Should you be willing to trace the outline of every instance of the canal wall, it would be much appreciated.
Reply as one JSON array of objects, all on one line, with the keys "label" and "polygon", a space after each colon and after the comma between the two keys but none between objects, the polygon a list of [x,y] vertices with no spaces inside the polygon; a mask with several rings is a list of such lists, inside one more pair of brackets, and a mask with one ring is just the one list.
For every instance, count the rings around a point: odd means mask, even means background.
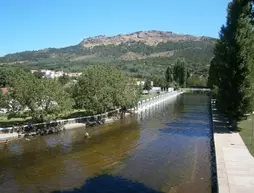
[{"label": "canal wall", "polygon": [[58,120],[47,122],[28,125],[17,126],[5,128],[1,130],[0,135],[0,141],[26,136],[41,136],[60,132],[66,130],[70,129],[74,129],[78,127],[82,127],[100,125],[106,123],[112,122],[119,119],[120,117],[120,109],[116,109],[102,114],[100,114],[89,116],[74,118],[68,119]]},{"label": "canal wall", "polygon": [[214,139],[216,158],[217,177],[218,183],[218,193],[250,193],[254,192],[254,157],[250,153],[238,132],[230,131],[229,128],[231,126],[228,117],[218,111],[215,105],[216,101],[212,99],[212,112],[214,135]]},{"label": "canal wall", "polygon": [[171,91],[173,92],[168,92],[151,98],[144,100],[138,102],[136,108],[135,107],[135,112],[139,112],[145,109],[150,108],[150,107],[160,103],[166,100],[168,100],[179,95],[183,93],[183,91]]}]

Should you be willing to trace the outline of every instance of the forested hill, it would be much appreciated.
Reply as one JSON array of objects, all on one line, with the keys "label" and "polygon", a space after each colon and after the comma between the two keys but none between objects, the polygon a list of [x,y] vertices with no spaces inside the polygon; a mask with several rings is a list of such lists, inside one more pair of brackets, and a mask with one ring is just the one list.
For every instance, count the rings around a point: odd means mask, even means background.
[{"label": "forested hill", "polygon": [[33,69],[40,68],[63,69],[67,71],[79,71],[88,65],[92,65],[95,63],[110,63],[118,65],[123,70],[127,73],[138,76],[147,76],[150,74],[159,75],[165,70],[165,66],[172,64],[178,57],[185,58],[188,65],[189,70],[195,74],[206,75],[208,70],[210,61],[213,55],[213,50],[215,39],[207,37],[199,37],[188,35],[175,34],[171,32],[153,31],[146,31],[144,32],[138,32],[110,37],[104,36],[98,36],[84,39],[82,42],[77,45],[58,49],[54,48],[50,48],[36,51],[27,51],[18,53],[10,54],[0,58],[0,64],[5,65],[20,65]]}]

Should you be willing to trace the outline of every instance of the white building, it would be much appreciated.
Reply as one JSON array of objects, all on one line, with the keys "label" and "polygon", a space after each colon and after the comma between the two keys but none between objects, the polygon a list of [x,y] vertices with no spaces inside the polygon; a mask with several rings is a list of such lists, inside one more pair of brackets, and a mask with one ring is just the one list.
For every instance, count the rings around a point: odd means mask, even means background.
[{"label": "white building", "polygon": [[42,75],[43,73],[42,77],[45,78],[52,78],[52,79],[61,77],[62,76],[65,74],[63,71],[58,71],[48,70],[42,69],[44,70],[41,70]]},{"label": "white building", "polygon": [[[137,81],[137,85],[140,86],[144,86],[145,82],[146,81]],[[151,81],[151,85],[153,88],[153,81]]]}]

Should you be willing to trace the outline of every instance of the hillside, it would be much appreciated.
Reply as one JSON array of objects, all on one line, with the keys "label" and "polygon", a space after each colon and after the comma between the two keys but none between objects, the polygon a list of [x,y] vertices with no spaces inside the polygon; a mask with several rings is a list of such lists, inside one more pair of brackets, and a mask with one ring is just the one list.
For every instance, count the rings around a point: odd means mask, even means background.
[{"label": "hillside", "polygon": [[95,63],[112,63],[117,65],[127,73],[137,76],[146,76],[150,74],[158,75],[162,73],[167,65],[171,65],[177,57],[184,57],[188,64],[189,69],[194,73],[206,75],[212,55],[215,39],[207,37],[198,37],[190,35],[175,34],[171,32],[153,31],[144,31],[128,34],[123,34],[111,37],[103,36],[90,37],[85,39],[77,45],[63,48],[51,48],[35,51],[27,51],[18,53],[10,54],[0,58],[0,64],[5,65],[17,65],[33,69],[38,68],[42,68],[63,69],[67,71],[79,71],[88,65],[92,65]]}]

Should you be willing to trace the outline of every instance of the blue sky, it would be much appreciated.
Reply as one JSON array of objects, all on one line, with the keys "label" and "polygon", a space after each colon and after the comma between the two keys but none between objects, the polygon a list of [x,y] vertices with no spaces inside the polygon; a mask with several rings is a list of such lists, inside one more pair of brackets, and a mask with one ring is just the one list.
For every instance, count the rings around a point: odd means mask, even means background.
[{"label": "blue sky", "polygon": [[40,0],[0,0],[0,22],[1,26],[0,39],[0,55],[28,50],[36,50],[51,47],[63,47],[77,44],[85,38],[97,35],[116,35],[122,33],[126,33],[145,30],[160,30],[202,36],[218,37],[218,33],[220,29],[221,25],[225,23],[227,5],[230,0],[133,0]]}]

